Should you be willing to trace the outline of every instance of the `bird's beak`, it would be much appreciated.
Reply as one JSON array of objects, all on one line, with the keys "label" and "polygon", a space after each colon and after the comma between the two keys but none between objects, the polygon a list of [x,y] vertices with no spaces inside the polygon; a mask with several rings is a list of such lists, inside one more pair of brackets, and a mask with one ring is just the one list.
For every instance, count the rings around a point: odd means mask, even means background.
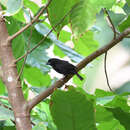
[{"label": "bird's beak", "polygon": [[49,61],[48,63],[47,61],[46,65],[50,65]]}]

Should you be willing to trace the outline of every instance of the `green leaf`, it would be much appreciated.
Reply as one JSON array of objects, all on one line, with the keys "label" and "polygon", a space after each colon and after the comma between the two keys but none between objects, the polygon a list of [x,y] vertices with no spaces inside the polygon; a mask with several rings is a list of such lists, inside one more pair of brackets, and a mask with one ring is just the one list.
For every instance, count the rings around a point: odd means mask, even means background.
[{"label": "green leaf", "polygon": [[14,120],[14,116],[12,111],[4,107],[0,106],[0,120],[5,120],[10,119]]},{"label": "green leaf", "polygon": [[16,130],[16,127],[14,126],[5,126],[0,130]]},{"label": "green leaf", "polygon": [[130,19],[130,16],[128,16],[128,17],[121,25],[120,23],[119,29],[122,33],[126,28],[130,27],[130,21],[129,23]]},{"label": "green leaf", "polygon": [[[59,39],[58,37],[59,41],[66,42],[70,40],[71,40],[71,33],[67,32],[63,30],[60,32]],[[65,56],[64,51],[60,49],[62,48],[60,48],[56,45],[54,45],[54,50],[53,51],[55,55],[61,57],[61,58]]]},{"label": "green leaf", "polygon": [[106,104],[110,102],[114,99],[115,95],[113,92],[105,91],[100,89],[96,89],[95,94],[97,98],[96,99],[96,104],[98,104],[102,105]]},{"label": "green leaf", "polygon": [[37,124],[36,126],[34,126],[32,130],[47,130],[46,126],[42,123]]},{"label": "green leaf", "polygon": [[72,30],[75,35],[75,36],[79,36],[91,27],[96,19],[96,15],[101,9],[101,8],[105,7],[103,8],[111,8],[112,6],[116,1],[117,0],[103,0],[101,1],[97,0],[91,1],[93,0],[80,0],[80,1],[79,5],[75,7],[72,11],[72,12],[70,16],[72,26]]},{"label": "green leaf", "polygon": [[110,121],[114,118],[112,112],[111,112],[107,110],[106,109],[106,108],[100,105],[97,105],[96,108],[96,122],[99,123]]},{"label": "green leaf", "polygon": [[[117,107],[118,108],[107,108],[107,110],[111,111],[116,119],[119,120],[120,124],[122,124],[125,128],[125,130],[130,130],[130,122],[129,124],[130,120],[130,113],[126,112],[124,112],[121,108]],[[130,106],[129,109],[130,111]]]},{"label": "green leaf", "polygon": [[126,3],[123,8],[126,14],[129,15],[130,13],[130,5],[129,7],[127,3]]},{"label": "green leaf", "polygon": [[104,97],[100,97],[96,99],[96,104],[104,105],[112,101],[115,96],[106,96]]},{"label": "green leaf", "polygon": [[6,91],[5,87],[6,89],[6,87],[1,79],[0,80],[0,94],[4,94]]},{"label": "green leaf", "polygon": [[81,81],[76,75],[73,77],[73,81],[76,85],[78,87],[83,87],[83,86],[86,81],[85,82],[86,77],[87,76],[78,72],[84,79]]},{"label": "green leaf", "polygon": [[94,40],[93,36],[93,32],[89,31],[87,32],[81,37],[77,40],[78,39],[73,39],[74,45],[75,45],[74,48],[77,52],[84,56],[86,56],[90,54],[95,51],[98,47],[98,42]]},{"label": "green leaf", "polygon": [[105,106],[113,108],[117,108],[118,107],[122,109],[123,111],[128,112],[129,112],[130,108],[127,103],[127,99],[125,97],[121,96],[115,96],[113,100],[110,102],[106,104],[105,105]]},{"label": "green leaf", "polygon": [[[56,1],[58,0],[53,0],[49,6],[48,8],[48,12],[49,20],[52,26],[53,27],[60,22],[63,17],[71,10],[72,6],[75,6],[73,5],[77,3],[76,2],[80,1],[78,0],[64,0]],[[63,26],[67,24],[68,24],[68,18],[69,17],[65,18],[63,22],[57,27],[55,28],[56,32],[57,32],[59,33]]]},{"label": "green leaf", "polygon": [[52,102],[50,108],[52,116],[54,121],[57,126],[58,130],[96,130],[95,124],[94,109],[93,103],[87,99],[85,95],[77,91],[75,90],[77,89],[72,89],[68,91],[67,92],[59,90],[56,90],[53,94],[51,98]]},{"label": "green leaf", "polygon": [[61,42],[59,40],[55,40],[54,42],[64,53],[65,54],[73,61],[77,63],[81,61],[84,57],[83,56],[79,54],[75,51]]},{"label": "green leaf", "polygon": [[50,85],[51,78],[50,77],[48,74],[44,74],[37,68],[29,67],[25,67],[24,70],[24,77],[29,83],[30,84],[33,86],[39,86],[44,87],[42,86],[46,87]]},{"label": "green leaf", "polygon": [[128,0],[126,0],[126,1],[128,5],[129,7],[130,5],[130,1]]},{"label": "green leaf", "polygon": [[54,50],[53,51],[55,55],[61,57],[62,59],[65,55],[63,52],[58,46],[54,45]]},{"label": "green leaf", "polygon": [[79,36],[83,33],[91,26],[92,26],[96,17],[96,11],[97,13],[96,9],[97,10],[95,7],[96,4],[91,5],[91,4],[90,0],[80,0],[79,5],[77,6],[73,9],[71,14],[70,17],[71,22],[72,26],[72,30],[75,35],[75,36]]},{"label": "green leaf", "polygon": [[[16,58],[17,58],[23,55],[24,53],[25,42],[23,37],[22,36],[21,34],[20,36],[16,37],[13,41],[12,46],[13,44],[13,53],[15,57]],[[22,24],[18,21],[15,19],[11,17],[10,16],[7,20],[11,23],[10,24],[6,23],[7,28],[10,36],[11,35],[12,35],[18,31],[22,26]]]},{"label": "green leaf", "polygon": [[39,8],[37,4],[32,1],[26,0],[24,0],[24,6],[27,8],[32,9],[30,10],[34,13],[32,14],[36,14]]},{"label": "green leaf", "polygon": [[95,93],[96,97],[102,97],[109,96],[113,96],[115,94],[113,92],[101,90],[102,89],[96,89]]},{"label": "green leaf", "polygon": [[29,86],[28,88],[27,83],[26,85],[24,81],[23,80],[22,88],[24,96],[24,97],[27,101],[29,94]]},{"label": "green leaf", "polygon": [[15,14],[21,9],[23,5],[23,1],[21,0],[8,0],[6,4],[7,10],[6,12],[10,14],[8,15],[12,15]]},{"label": "green leaf", "polygon": [[24,13],[22,9],[19,11],[19,12],[14,15],[13,14],[13,18],[14,18],[23,23],[25,23],[26,22],[24,17]]},{"label": "green leaf", "polygon": [[59,38],[58,38],[60,41],[65,43],[66,42],[71,40],[71,36],[72,34],[71,33],[64,30],[63,29],[60,33]]},{"label": "green leaf", "polygon": [[97,127],[98,130],[126,130],[120,123],[118,120],[112,119],[112,120],[98,124]]}]

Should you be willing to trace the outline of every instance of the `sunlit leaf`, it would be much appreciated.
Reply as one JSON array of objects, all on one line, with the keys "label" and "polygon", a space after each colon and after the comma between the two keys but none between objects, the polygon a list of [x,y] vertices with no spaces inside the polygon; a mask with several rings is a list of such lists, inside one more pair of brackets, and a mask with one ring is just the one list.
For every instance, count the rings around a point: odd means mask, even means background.
[{"label": "sunlit leaf", "polygon": [[[52,115],[54,121],[58,128],[58,130],[96,130],[95,124],[93,103],[88,100],[85,95],[79,92],[78,92],[74,89],[73,89],[66,92],[64,91],[58,90],[54,92],[51,101],[52,99],[52,104],[50,107],[50,108]],[[86,113],[88,114],[85,114]]]}]

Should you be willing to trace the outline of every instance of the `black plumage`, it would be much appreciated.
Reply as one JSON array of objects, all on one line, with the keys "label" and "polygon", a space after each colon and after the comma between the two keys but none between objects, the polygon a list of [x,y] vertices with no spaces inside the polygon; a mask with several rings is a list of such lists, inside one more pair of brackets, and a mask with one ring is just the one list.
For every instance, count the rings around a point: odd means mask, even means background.
[{"label": "black plumage", "polygon": [[84,80],[83,79],[78,73],[77,74],[76,67],[68,62],[69,61],[61,60],[56,58],[52,58],[48,60],[47,65],[53,66],[51,67],[57,72],[62,74],[66,76],[67,75],[72,74],[76,74],[80,80]]}]

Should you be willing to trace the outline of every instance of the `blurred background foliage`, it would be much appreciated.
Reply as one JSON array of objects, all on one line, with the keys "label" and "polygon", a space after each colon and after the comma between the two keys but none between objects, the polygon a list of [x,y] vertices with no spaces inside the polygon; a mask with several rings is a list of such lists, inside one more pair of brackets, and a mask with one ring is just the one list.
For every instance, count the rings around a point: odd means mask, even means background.
[{"label": "blurred background foliage", "polygon": [[[129,27],[130,27],[130,4],[129,0],[104,0],[100,1],[96,0],[92,1],[93,0],[52,0],[52,1],[48,8],[40,18],[39,22],[35,23],[32,27],[28,29],[15,39],[13,41],[12,46],[14,55],[16,59],[26,53],[27,47],[30,41],[30,49],[34,47],[50,30],[53,27],[70,11],[70,13],[61,24],[56,27],[55,29],[41,45],[30,54],[28,56],[21,79],[24,95],[27,100],[31,99],[36,95],[43,91],[57,80],[62,77],[62,76],[51,69],[46,63],[49,58],[56,57],[64,59],[76,65],[78,63],[85,57],[89,55],[99,48],[109,43],[113,37],[113,33],[106,19],[106,15],[101,8],[106,8],[118,33],[119,34]],[[56,90],[52,95],[52,96],[43,101],[32,110],[31,115],[32,122],[34,123],[33,130],[88,130],[117,130],[115,129],[124,130],[130,130],[130,106],[129,108],[130,103],[129,99],[130,89],[130,38],[125,38],[123,41],[114,47],[108,52],[107,63],[107,67],[110,84],[115,93],[110,92],[106,83],[103,64],[104,60],[104,54],[90,63],[80,72],[84,79],[82,82],[75,76],[66,84],[70,86],[66,92],[65,88]],[[5,16],[7,29],[10,35],[14,34],[16,32],[31,20],[47,2],[47,0],[32,0],[34,1],[26,0],[1,0],[0,3],[4,9],[2,13]],[[7,100],[0,98],[0,130],[15,130],[15,127],[13,123],[14,117]],[[1,79],[0,82],[0,96],[8,96],[7,91]],[[23,63],[23,59],[17,63],[18,72],[19,72]],[[32,30],[31,40],[29,41],[31,30]]]}]

